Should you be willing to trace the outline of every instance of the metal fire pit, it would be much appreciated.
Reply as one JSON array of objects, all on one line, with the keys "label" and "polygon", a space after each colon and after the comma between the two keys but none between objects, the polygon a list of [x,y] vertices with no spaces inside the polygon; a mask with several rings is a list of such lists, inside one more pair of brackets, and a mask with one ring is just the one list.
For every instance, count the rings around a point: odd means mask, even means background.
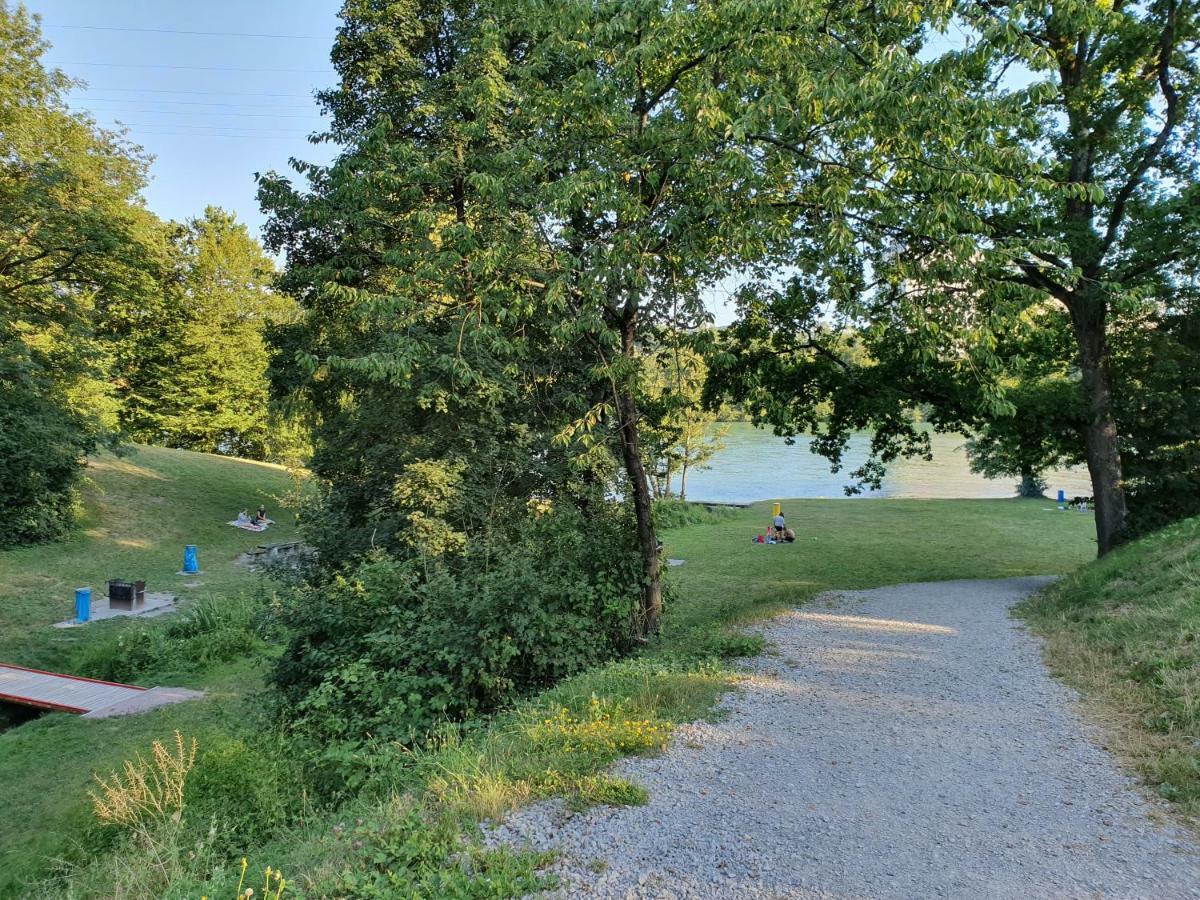
[{"label": "metal fire pit", "polygon": [[145,581],[130,582],[115,580],[110,580],[107,585],[110,609],[132,610],[142,607],[145,601]]}]

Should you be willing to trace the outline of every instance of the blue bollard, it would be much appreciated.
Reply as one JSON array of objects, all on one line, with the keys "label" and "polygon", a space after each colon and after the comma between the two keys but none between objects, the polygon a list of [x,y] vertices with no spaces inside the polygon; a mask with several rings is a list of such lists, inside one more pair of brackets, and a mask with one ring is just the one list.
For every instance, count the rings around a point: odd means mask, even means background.
[{"label": "blue bollard", "polygon": [[1060,488],[1057,492],[1057,501],[1059,509],[1064,509],[1066,501],[1065,500],[1065,490]]},{"label": "blue bollard", "polygon": [[75,590],[75,617],[77,623],[84,623],[90,620],[90,615],[91,587],[79,588]]},{"label": "blue bollard", "polygon": [[197,547],[194,545],[186,545],[184,553],[183,573],[188,574],[194,574],[199,573]]}]

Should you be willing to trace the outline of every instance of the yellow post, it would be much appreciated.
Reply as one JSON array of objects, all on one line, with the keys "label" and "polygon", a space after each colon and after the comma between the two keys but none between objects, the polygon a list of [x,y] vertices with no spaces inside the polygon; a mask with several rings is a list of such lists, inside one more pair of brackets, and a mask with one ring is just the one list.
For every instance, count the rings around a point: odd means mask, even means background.
[{"label": "yellow post", "polygon": [[781,511],[781,502],[774,502],[772,510],[772,518],[780,515]]}]

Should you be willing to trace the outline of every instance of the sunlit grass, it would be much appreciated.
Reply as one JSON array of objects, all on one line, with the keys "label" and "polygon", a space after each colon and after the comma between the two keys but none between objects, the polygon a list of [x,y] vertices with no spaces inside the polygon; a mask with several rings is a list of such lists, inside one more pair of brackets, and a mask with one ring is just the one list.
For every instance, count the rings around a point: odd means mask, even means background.
[{"label": "sunlit grass", "polygon": [[[281,505],[294,487],[287,470],[275,465],[153,447],[132,447],[125,458],[102,454],[88,463],[82,522],[76,533],[64,541],[0,552],[0,661],[52,669],[71,644],[88,640],[92,627],[65,632],[49,627],[73,615],[73,591],[87,585],[99,597],[109,579],[146,580],[147,590],[171,592],[185,601],[207,595],[221,595],[256,584],[256,575],[236,563],[237,556],[261,543],[296,539],[293,515]],[[226,525],[242,509],[251,509],[265,503],[279,524],[264,534],[249,533]],[[202,575],[180,576],[184,545],[198,545]]]},{"label": "sunlit grass", "polygon": [[1085,694],[1090,712],[1108,728],[1107,743],[1114,751],[1131,761],[1155,791],[1175,803],[1176,808],[1200,833],[1200,518],[1177,524],[1122,549],[1073,574],[1024,604],[1019,611],[1046,640],[1045,658],[1052,670]]}]

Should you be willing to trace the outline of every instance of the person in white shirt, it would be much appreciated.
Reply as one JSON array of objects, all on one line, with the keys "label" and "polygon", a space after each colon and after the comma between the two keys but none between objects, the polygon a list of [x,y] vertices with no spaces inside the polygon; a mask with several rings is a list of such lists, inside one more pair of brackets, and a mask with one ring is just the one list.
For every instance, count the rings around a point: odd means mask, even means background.
[{"label": "person in white shirt", "polygon": [[786,527],[785,518],[781,508],[779,512],[773,519],[773,535],[778,542],[784,539]]}]

